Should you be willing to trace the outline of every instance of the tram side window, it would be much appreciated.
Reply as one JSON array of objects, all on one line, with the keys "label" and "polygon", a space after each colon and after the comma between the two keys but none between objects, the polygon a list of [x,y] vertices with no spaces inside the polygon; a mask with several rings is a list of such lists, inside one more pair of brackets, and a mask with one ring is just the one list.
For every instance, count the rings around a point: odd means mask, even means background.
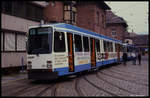
[{"label": "tram side window", "polygon": [[110,42],[111,50],[112,53],[113,51],[113,44],[114,43]]},{"label": "tram side window", "polygon": [[106,48],[107,52],[110,52],[110,44],[109,43],[111,42],[107,41],[106,42]]},{"label": "tram side window", "polygon": [[54,35],[54,52],[65,52],[65,37],[63,32],[55,32]]},{"label": "tram side window", "polygon": [[109,53],[111,49],[110,48],[110,42],[106,42],[107,44],[107,49]]},{"label": "tram side window", "polygon": [[105,41],[103,41],[104,47],[104,52],[106,52],[107,48],[107,42]]},{"label": "tram side window", "polygon": [[89,52],[89,41],[88,37],[83,36],[83,42],[84,48],[84,52]]},{"label": "tram side window", "polygon": [[75,45],[75,52],[82,52],[82,43],[81,36],[79,35],[74,35]]},{"label": "tram side window", "polygon": [[96,51],[99,52],[100,52],[100,41],[96,39],[95,41],[96,47]]}]

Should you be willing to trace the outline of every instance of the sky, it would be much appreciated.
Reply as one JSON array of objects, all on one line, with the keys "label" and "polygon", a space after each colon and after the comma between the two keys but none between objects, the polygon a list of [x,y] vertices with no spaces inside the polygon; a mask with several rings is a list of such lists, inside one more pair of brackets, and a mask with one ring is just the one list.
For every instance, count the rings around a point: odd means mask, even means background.
[{"label": "sky", "polygon": [[118,2],[120,1],[105,1],[106,4],[110,7],[112,12],[116,15],[123,18],[127,23],[128,25],[128,32],[132,32],[132,30],[133,28],[133,32],[137,33],[138,34],[149,34],[149,19],[148,21],[149,8],[148,10],[149,6],[148,1],[142,1],[144,2],[136,1],[132,2],[128,1],[129,2],[125,1],[127,2],[122,1]]}]

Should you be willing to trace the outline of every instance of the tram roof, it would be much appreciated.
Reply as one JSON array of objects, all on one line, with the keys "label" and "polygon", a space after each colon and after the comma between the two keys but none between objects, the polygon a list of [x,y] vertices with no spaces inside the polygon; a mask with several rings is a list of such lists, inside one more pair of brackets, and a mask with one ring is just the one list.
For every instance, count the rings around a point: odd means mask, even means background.
[{"label": "tram roof", "polygon": [[95,36],[104,38],[115,41],[122,43],[121,41],[108,37],[94,32],[89,30],[84,29],[76,26],[64,23],[56,23],[54,24],[50,24],[53,25],[55,27],[60,28],[64,28],[73,30],[86,33],[87,34],[94,35]]},{"label": "tram roof", "polygon": [[110,40],[112,40],[116,42],[122,43],[122,41],[112,38],[102,35],[92,31],[81,28],[76,26],[64,23],[55,23],[51,24],[44,24],[41,26],[46,26],[46,25],[55,27],[57,31],[58,27],[59,28],[65,29],[62,31],[67,31],[67,28],[69,30],[74,30],[69,32],[76,33],[72,31],[82,32],[86,34],[92,35],[103,38]]}]

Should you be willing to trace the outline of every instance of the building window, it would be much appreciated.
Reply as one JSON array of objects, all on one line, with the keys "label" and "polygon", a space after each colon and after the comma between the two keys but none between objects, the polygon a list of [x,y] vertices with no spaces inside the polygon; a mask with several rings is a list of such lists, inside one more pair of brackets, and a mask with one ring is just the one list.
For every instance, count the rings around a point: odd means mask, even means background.
[{"label": "building window", "polygon": [[112,36],[116,36],[116,29],[114,28],[113,27],[111,32]]},{"label": "building window", "polygon": [[34,4],[32,4],[28,2],[23,2],[17,1],[13,2],[9,1],[3,1],[2,4],[2,12],[7,14],[12,15],[23,18],[28,19],[35,21],[39,21],[38,22],[42,19],[43,19],[43,8],[38,6]]},{"label": "building window", "polygon": [[27,12],[26,10],[26,14],[27,18],[34,20],[40,21],[43,17],[43,9],[39,7],[35,6],[34,5],[29,3],[26,8]]},{"label": "building window", "polygon": [[21,1],[22,2],[18,1],[13,3],[14,11],[13,9],[14,12],[12,13],[16,16],[20,17],[24,17],[25,15],[25,3]]},{"label": "building window", "polygon": [[21,32],[8,30],[2,30],[3,32],[1,34],[1,51],[6,52],[25,52],[26,50],[26,42],[25,37],[26,39],[25,32]]},{"label": "building window", "polygon": [[1,32],[1,51],[3,51],[3,32]]},{"label": "building window", "polygon": [[21,35],[17,34],[16,37],[17,35],[17,51],[25,51],[26,49],[26,42],[25,35]]},{"label": "building window", "polygon": [[5,46],[5,49],[3,50],[8,51],[15,51],[15,34],[11,33],[5,33],[5,39],[4,37],[5,43],[4,42]]},{"label": "building window", "polygon": [[35,13],[36,11],[35,15],[36,13],[36,17],[38,20],[42,20],[43,18],[43,9],[42,9],[39,7],[37,7]]},{"label": "building window", "polygon": [[64,7],[64,22],[71,24],[75,24],[76,22],[76,7],[73,7],[75,6],[65,4]]},{"label": "building window", "polygon": [[102,27],[105,28],[105,19],[103,14],[102,17]]},{"label": "building window", "polygon": [[35,9],[36,11],[35,7],[30,4],[28,4],[26,10],[27,8],[27,10],[26,14],[28,18],[33,19],[36,17],[35,14]]},{"label": "building window", "polygon": [[2,4],[1,8],[2,6],[2,12],[9,14],[12,14],[12,1],[2,1],[1,5]]},{"label": "building window", "polygon": [[96,24],[99,25],[99,12],[96,12]]},{"label": "building window", "polygon": [[116,31],[112,31],[112,36],[116,36]]}]

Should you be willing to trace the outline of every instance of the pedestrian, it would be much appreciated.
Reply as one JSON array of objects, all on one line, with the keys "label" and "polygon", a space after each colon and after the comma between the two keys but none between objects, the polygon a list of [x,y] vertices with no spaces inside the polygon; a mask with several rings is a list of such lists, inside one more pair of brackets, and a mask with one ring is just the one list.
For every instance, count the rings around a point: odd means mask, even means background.
[{"label": "pedestrian", "polygon": [[136,65],[136,56],[135,52],[132,52],[131,57],[132,55],[133,65]]},{"label": "pedestrian", "polygon": [[127,58],[127,54],[128,53],[124,52],[122,58],[123,58],[123,62],[125,66],[126,64]]},{"label": "pedestrian", "polygon": [[141,51],[140,53],[139,51],[138,56],[139,65],[141,65]]}]

